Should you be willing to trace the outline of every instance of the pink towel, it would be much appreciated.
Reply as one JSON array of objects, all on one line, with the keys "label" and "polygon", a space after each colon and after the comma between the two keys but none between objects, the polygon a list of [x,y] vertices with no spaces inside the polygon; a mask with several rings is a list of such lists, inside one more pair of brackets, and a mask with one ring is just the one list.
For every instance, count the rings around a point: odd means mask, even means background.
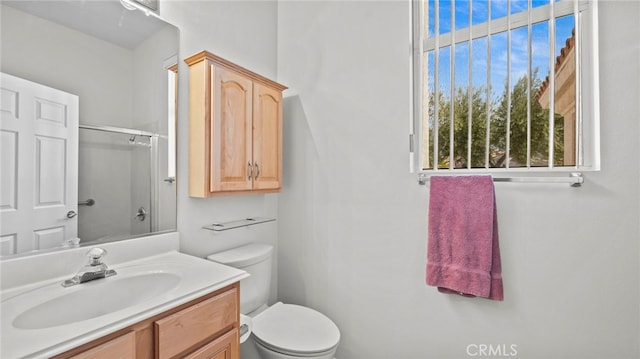
[{"label": "pink towel", "polygon": [[440,292],[480,297],[503,301],[503,290],[498,236],[497,215],[493,181],[491,176],[435,176],[430,178],[430,191],[427,264],[426,281],[428,285],[437,286]]}]

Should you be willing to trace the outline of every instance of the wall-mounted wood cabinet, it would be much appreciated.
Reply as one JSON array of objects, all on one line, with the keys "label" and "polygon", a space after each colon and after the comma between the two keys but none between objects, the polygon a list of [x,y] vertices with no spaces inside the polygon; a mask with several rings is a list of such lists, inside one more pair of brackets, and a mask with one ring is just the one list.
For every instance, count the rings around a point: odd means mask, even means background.
[{"label": "wall-mounted wood cabinet", "polygon": [[282,93],[286,87],[230,62],[208,52],[203,51],[184,60],[189,66],[189,195],[193,197],[210,197],[223,195],[278,192],[281,188],[282,168]]}]

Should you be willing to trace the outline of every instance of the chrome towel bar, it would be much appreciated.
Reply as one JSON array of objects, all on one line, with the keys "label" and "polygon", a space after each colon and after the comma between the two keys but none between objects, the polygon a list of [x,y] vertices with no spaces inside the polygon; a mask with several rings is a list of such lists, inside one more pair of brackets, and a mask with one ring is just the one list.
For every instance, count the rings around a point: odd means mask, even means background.
[{"label": "chrome towel bar", "polygon": [[[539,176],[506,177],[494,177],[492,181],[496,182],[533,183],[564,183],[568,184],[572,187],[581,187],[584,182],[584,177],[582,173],[574,172],[567,177],[551,176],[547,176],[543,177]],[[430,174],[420,173],[418,176],[418,184],[425,185],[431,176],[439,175],[441,174]],[[449,173],[444,173],[441,175],[453,175]]]}]

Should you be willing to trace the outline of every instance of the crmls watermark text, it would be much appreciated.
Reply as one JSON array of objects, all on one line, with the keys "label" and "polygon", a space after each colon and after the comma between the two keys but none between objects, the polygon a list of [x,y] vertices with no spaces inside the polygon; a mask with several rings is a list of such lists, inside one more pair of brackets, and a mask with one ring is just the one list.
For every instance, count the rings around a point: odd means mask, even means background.
[{"label": "crmls watermark text", "polygon": [[508,344],[469,344],[466,348],[466,352],[468,356],[473,357],[515,357],[518,353],[516,344],[506,345]]}]

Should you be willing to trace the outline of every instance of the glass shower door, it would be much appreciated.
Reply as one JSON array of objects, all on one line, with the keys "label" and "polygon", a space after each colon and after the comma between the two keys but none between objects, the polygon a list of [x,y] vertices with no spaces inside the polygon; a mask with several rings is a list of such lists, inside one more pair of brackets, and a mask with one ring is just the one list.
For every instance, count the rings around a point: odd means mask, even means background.
[{"label": "glass shower door", "polygon": [[126,133],[133,130],[111,128],[107,130],[99,129],[100,126],[81,127],[79,146],[79,184],[78,193],[79,203],[87,203],[78,207],[78,236],[83,244],[91,242],[99,243],[148,233],[153,230],[154,196],[157,149],[157,136]]}]

